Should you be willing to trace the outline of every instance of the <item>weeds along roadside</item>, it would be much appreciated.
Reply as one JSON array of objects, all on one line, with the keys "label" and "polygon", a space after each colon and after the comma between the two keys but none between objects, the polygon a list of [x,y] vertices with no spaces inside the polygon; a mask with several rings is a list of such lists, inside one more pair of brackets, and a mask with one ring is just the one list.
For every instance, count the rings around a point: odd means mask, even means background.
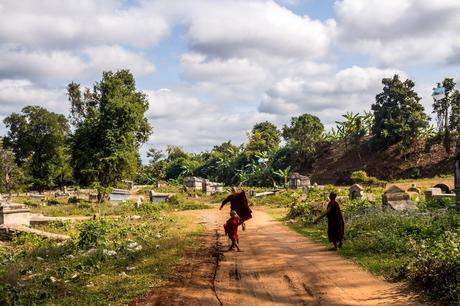
[{"label": "weeds along roadside", "polygon": [[73,239],[64,243],[48,241],[29,234],[23,234],[16,237],[10,242],[0,242],[0,305],[27,305],[33,300],[35,304],[58,305],[122,305],[144,294],[160,284],[169,277],[173,266],[184,254],[187,249],[194,247],[194,243],[203,230],[203,226],[198,224],[190,217],[184,215],[178,216],[175,211],[180,210],[206,208],[205,204],[187,200],[187,198],[180,196],[168,204],[145,204],[136,210],[131,202],[114,206],[94,207],[95,204],[84,203],[83,207],[66,205],[42,208],[47,212],[54,212],[54,215],[68,215],[69,210],[75,210],[75,214],[92,215],[98,212],[107,217],[79,222],[65,222],[55,221],[39,228],[47,231],[70,235]]}]

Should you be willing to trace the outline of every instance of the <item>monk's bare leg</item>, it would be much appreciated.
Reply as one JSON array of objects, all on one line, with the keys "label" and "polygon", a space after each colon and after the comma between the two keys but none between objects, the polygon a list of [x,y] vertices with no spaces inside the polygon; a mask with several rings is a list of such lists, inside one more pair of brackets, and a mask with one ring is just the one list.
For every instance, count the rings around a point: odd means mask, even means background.
[{"label": "monk's bare leg", "polygon": [[238,244],[239,244],[239,241],[234,241],[233,244],[236,248],[239,253],[241,251]]}]

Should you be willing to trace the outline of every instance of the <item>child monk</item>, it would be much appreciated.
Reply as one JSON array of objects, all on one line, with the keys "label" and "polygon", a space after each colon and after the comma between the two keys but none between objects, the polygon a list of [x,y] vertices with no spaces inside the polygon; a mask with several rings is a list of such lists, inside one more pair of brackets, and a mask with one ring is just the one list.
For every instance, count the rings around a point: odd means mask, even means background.
[{"label": "child monk", "polygon": [[238,246],[239,241],[238,234],[238,227],[240,224],[240,219],[237,214],[233,209],[230,213],[230,218],[229,218],[224,226],[225,232],[231,240],[232,243],[229,249],[229,251],[236,247],[237,251],[240,251],[239,244]]},{"label": "child monk", "polygon": [[226,203],[230,202],[230,210],[235,211],[238,215],[240,219],[240,223],[244,232],[245,228],[245,221],[246,221],[252,218],[252,212],[249,207],[247,198],[244,190],[237,192],[233,186],[232,188],[232,193],[225,199],[223,201],[220,207],[220,211]]},{"label": "child monk", "polygon": [[344,222],[340,207],[336,201],[337,193],[331,192],[329,196],[330,201],[327,207],[327,211],[317,218],[314,222],[314,224],[318,223],[323,217],[327,216],[328,222],[328,237],[329,241],[333,243],[334,247],[333,249],[337,251],[337,247],[341,248],[344,235]]}]

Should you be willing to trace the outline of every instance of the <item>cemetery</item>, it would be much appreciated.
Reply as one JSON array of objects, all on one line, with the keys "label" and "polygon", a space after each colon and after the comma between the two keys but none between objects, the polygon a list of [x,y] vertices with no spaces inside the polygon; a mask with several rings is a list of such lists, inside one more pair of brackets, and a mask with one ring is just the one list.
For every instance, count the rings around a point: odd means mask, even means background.
[{"label": "cemetery", "polygon": [[374,1],[352,0],[322,1],[279,0],[227,1],[48,1],[1,1],[0,7],[0,305],[89,305],[138,306],[227,305],[460,305],[460,86],[459,1]]}]

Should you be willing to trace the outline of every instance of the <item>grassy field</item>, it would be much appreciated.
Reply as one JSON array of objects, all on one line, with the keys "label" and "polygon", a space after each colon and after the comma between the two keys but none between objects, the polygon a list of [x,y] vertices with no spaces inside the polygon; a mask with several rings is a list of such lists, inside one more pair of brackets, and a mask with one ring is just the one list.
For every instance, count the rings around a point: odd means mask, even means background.
[{"label": "grassy field", "polygon": [[196,220],[183,215],[178,215],[178,210],[204,208],[208,206],[201,201],[190,200],[185,195],[181,195],[169,204],[146,204],[136,210],[131,202],[115,206],[84,203],[80,205],[65,204],[53,206],[36,206],[33,211],[49,215],[57,216],[80,215],[98,215],[97,219],[79,222],[54,222],[37,227],[43,230],[70,235],[72,239],[65,243],[52,242],[27,234],[20,235],[9,242],[1,242],[0,247],[0,305],[123,305],[144,294],[158,286],[169,277],[174,266],[187,250],[193,248],[203,229],[202,225],[196,224]]}]

